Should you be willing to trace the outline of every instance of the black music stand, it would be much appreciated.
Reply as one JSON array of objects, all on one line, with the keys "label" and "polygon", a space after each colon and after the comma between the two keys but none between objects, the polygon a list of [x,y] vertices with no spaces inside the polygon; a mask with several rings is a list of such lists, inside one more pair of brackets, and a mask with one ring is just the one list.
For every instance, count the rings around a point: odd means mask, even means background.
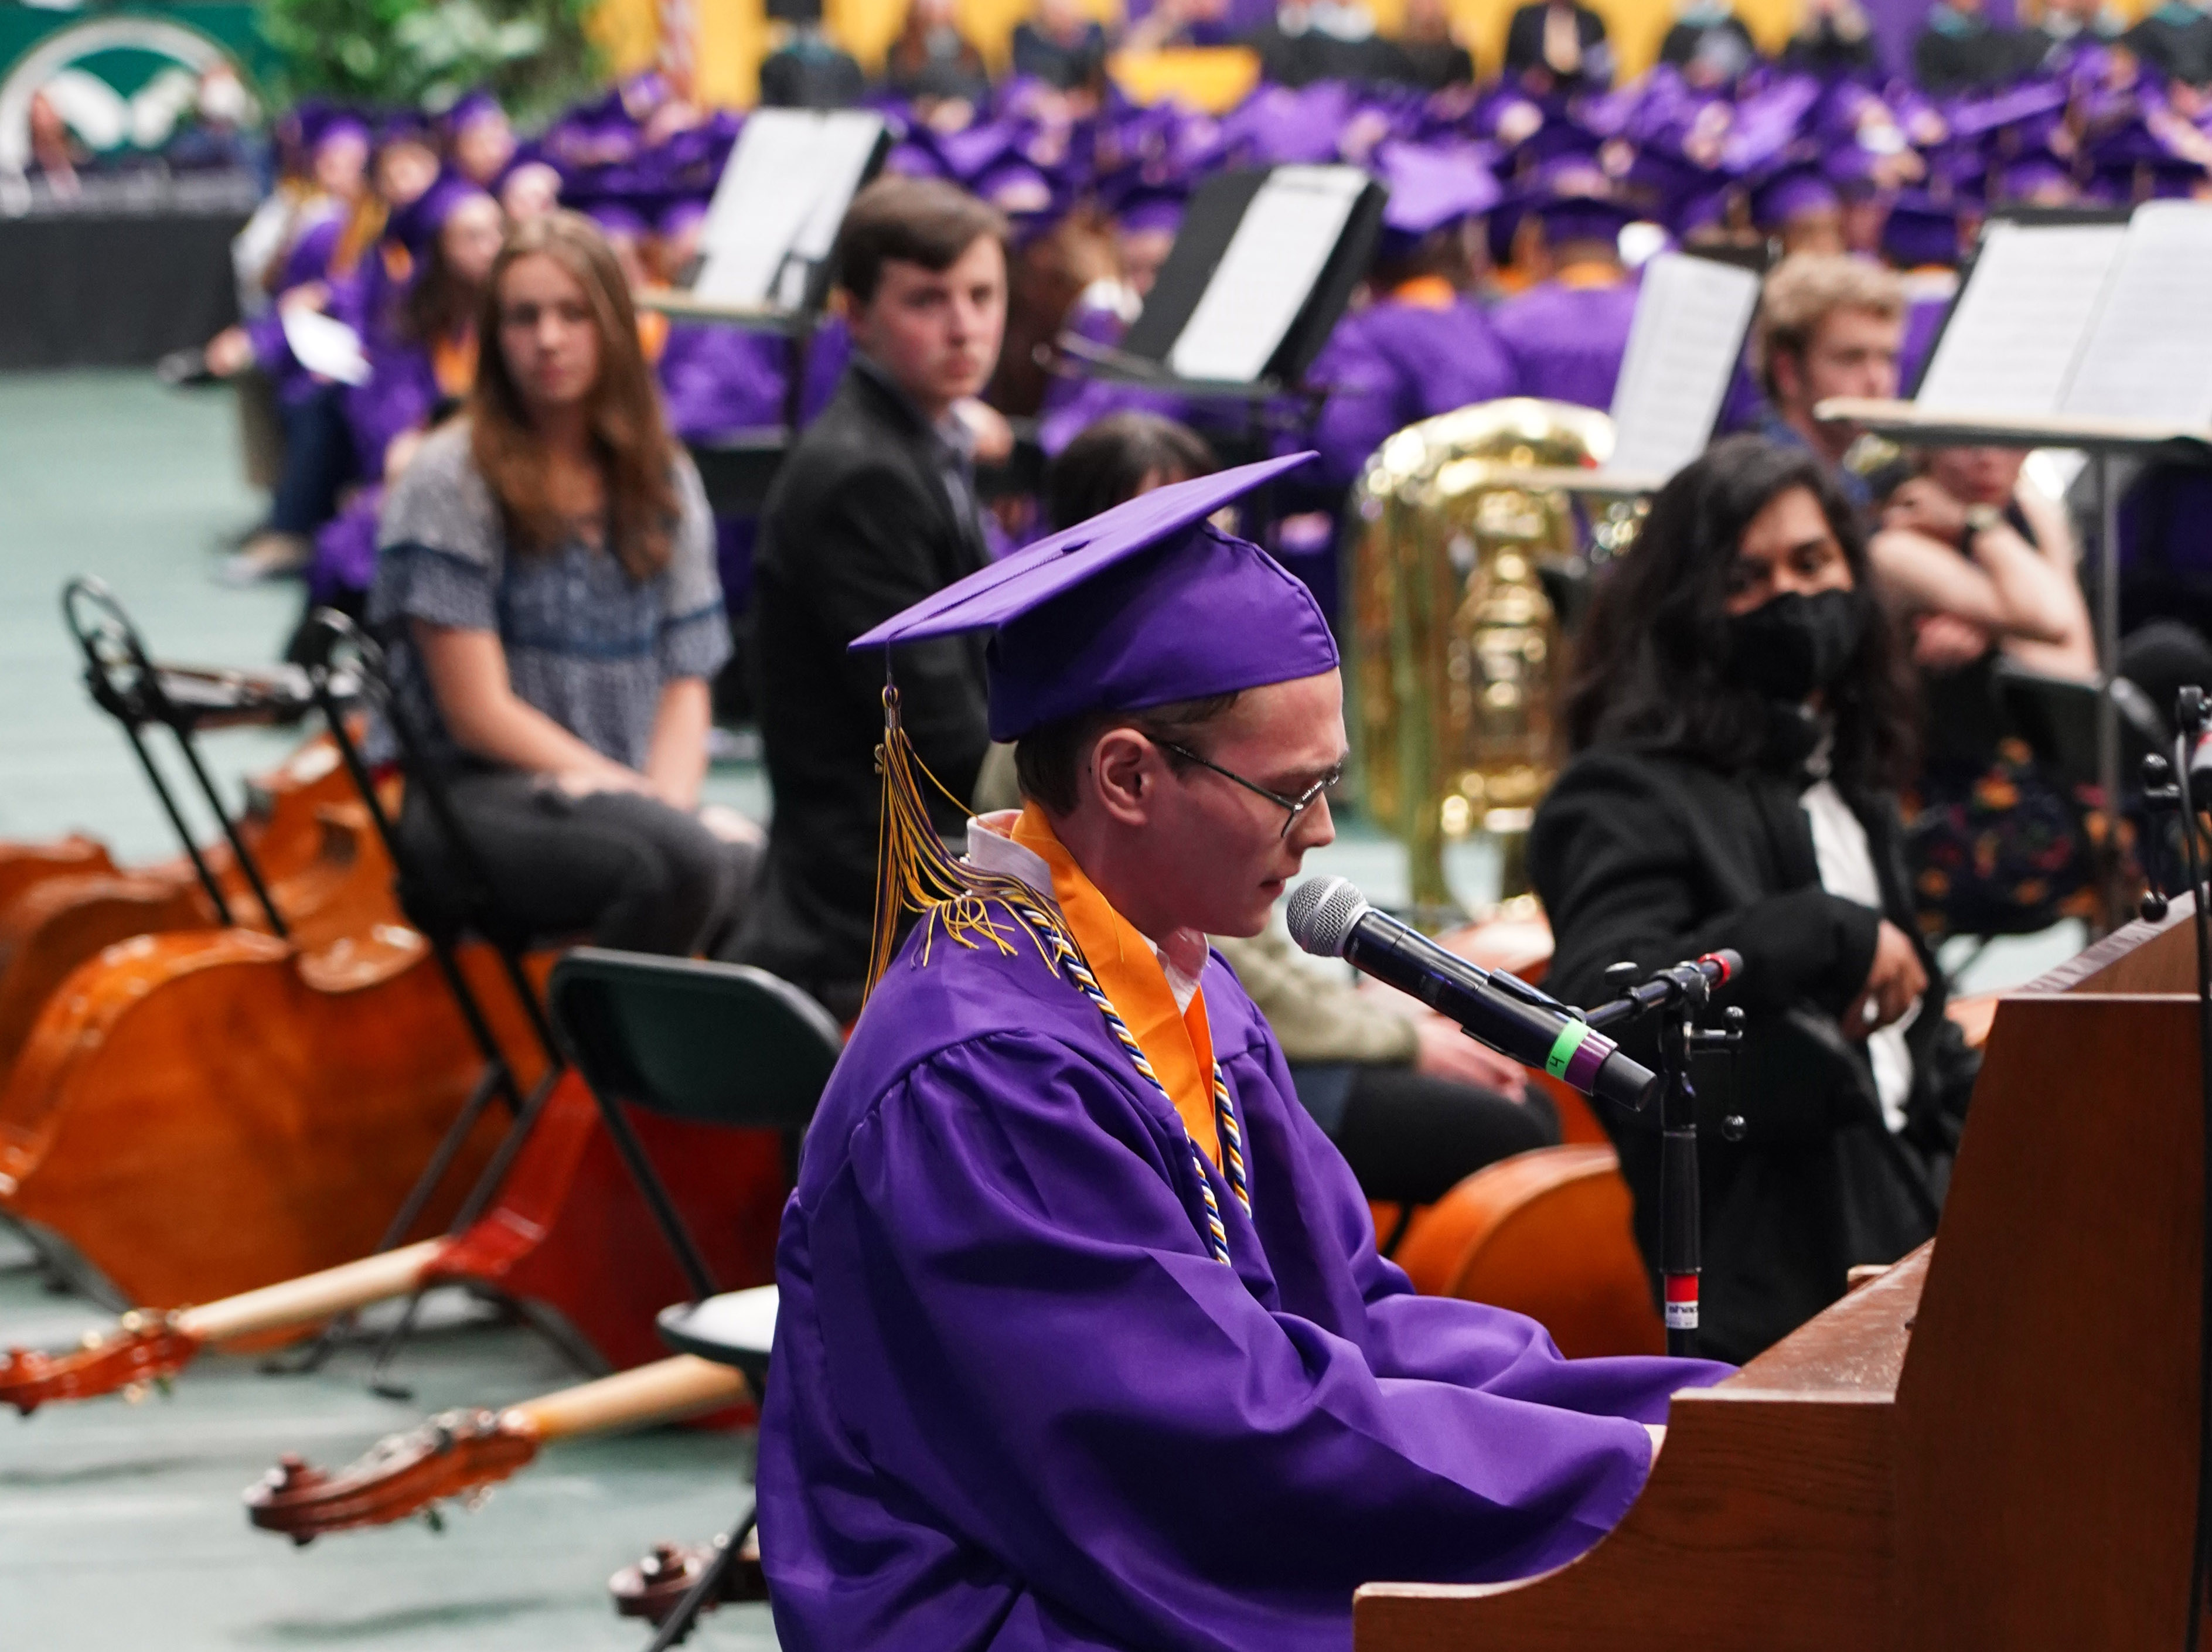
[{"label": "black music stand", "polygon": [[[1118,346],[1104,346],[1068,332],[1057,340],[1058,353],[1093,378],[1200,400],[1231,403],[1243,407],[1249,457],[1263,457],[1270,438],[1281,434],[1307,440],[1326,393],[1306,385],[1304,379],[1366,273],[1381,228],[1388,189],[1355,168],[1282,167],[1216,173],[1199,186],[1145,305]],[[1244,373],[1218,376],[1189,372],[1182,364],[1239,280],[1239,253],[1255,231],[1247,225],[1270,191],[1295,188],[1310,177],[1342,191],[1350,203],[1318,260],[1313,279],[1277,311],[1283,324],[1263,359],[1247,353]]]},{"label": "black music stand", "polygon": [[[158,725],[170,731],[274,936],[289,939],[289,926],[271,896],[260,865],[199,755],[196,737],[204,729],[280,726],[298,722],[318,703],[306,673],[289,665],[254,671],[160,664],[152,660],[136,626],[112,592],[94,576],[78,576],[67,581],[63,591],[64,616],[85,659],[84,680],[93,701],[121,726],[218,919],[224,927],[237,923],[229,900],[145,740],[145,730]],[[332,683],[334,702],[343,709],[355,692],[349,680]]]}]

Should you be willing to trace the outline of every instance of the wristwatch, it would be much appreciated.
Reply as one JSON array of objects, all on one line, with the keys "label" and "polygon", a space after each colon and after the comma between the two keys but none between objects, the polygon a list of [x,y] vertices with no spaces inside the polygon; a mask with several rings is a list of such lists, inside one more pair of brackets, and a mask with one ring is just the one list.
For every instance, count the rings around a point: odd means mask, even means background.
[{"label": "wristwatch", "polygon": [[1985,503],[1975,503],[1966,507],[1964,513],[1965,524],[1965,538],[1968,540],[2000,525],[2002,519],[2002,513],[1995,507]]}]

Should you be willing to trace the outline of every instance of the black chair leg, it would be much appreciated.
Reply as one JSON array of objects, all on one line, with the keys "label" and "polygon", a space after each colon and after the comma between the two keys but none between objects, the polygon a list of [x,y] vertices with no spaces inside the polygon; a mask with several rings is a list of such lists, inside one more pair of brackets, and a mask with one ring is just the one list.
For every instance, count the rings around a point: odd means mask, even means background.
[{"label": "black chair leg", "polygon": [[757,1501],[749,1507],[744,1517],[717,1546],[716,1553],[648,1644],[647,1652],[666,1652],[687,1638],[702,1611],[720,1598],[726,1576],[757,1521]]}]

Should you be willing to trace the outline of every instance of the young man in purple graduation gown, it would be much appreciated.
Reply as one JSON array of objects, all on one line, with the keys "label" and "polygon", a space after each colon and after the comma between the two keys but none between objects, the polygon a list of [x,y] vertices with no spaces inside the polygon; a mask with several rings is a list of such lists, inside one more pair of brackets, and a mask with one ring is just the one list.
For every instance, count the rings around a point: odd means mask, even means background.
[{"label": "young man in purple graduation gown", "polygon": [[935,893],[874,989],[811,1125],[780,1245],[781,1312],[759,1446],[760,1530],[779,1638],[791,1652],[878,1649],[1345,1648],[1354,1588],[1373,1579],[1495,1580],[1533,1574],[1582,1553],[1619,1519],[1644,1484],[1670,1394],[1717,1380],[1724,1367],[1650,1358],[1564,1360],[1535,1322],[1468,1302],[1418,1297],[1376,1250],[1370,1215],[1346,1164],[1297,1102],[1279,1045],[1205,934],[1255,934],[1305,853],[1334,837],[1323,789],[1346,756],[1336,647],[1312,597],[1267,556],[1207,519],[1306,454],[1154,490],[966,578],[858,640],[864,654],[988,629],[991,734],[1016,741],[1027,807],[973,823],[959,862],[929,832],[902,732],[887,735],[886,886]]},{"label": "young man in purple graduation gown", "polygon": [[1546,280],[1499,305],[1492,320],[1519,365],[1521,392],[1605,410],[1610,407],[1639,291],[1619,256],[1618,236],[1633,215],[1616,199],[1602,174],[1587,162],[1575,161],[1554,170],[1536,185],[1533,206],[1550,272]]},{"label": "young man in purple graduation gown", "polygon": [[1469,291],[1479,269],[1469,230],[1500,194],[1487,169],[1469,156],[1392,143],[1379,156],[1379,168],[1390,190],[1380,246],[1369,279],[1371,301],[1340,321],[1307,378],[1328,392],[1314,435],[1330,484],[1348,485],[1390,434],[1421,419],[1516,393],[1516,366]]}]

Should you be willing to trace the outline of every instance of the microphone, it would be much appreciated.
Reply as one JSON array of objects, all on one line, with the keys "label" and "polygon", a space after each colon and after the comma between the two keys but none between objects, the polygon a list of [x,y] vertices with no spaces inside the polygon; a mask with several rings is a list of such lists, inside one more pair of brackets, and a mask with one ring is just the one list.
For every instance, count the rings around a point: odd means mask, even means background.
[{"label": "microphone", "polygon": [[1360,970],[1421,1000],[1453,1021],[1477,1040],[1527,1066],[1542,1069],[1583,1093],[1632,1109],[1643,1109],[1658,1089],[1658,1076],[1626,1056],[1604,1035],[1523,985],[1524,998],[1503,990],[1488,972],[1449,952],[1398,920],[1374,909],[1356,888],[1342,878],[1313,878],[1291,893],[1285,910],[1290,932],[1300,948],[1313,955],[1343,958]]}]

